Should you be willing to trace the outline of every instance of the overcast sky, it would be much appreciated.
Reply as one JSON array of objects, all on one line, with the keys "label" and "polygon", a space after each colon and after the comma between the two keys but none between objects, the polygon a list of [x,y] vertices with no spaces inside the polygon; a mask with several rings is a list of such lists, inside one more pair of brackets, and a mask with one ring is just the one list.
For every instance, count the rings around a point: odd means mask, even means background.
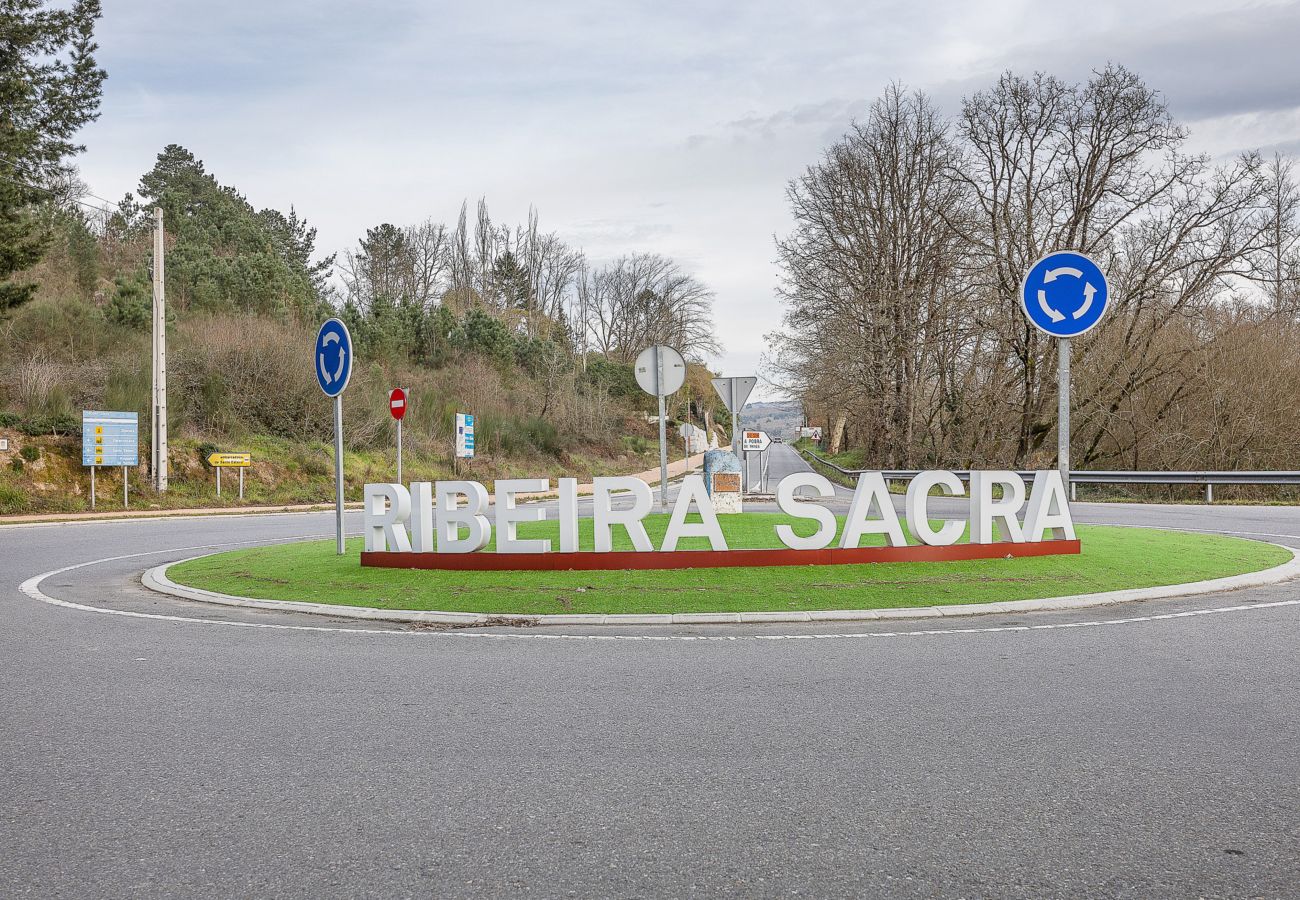
[{"label": "overcast sky", "polygon": [[169,4],[111,0],[99,29],[100,61],[108,72],[100,121],[86,129],[82,174],[94,193],[113,198],[133,189],[165,143],[180,143],[196,154],[222,183],[237,185],[255,207],[296,208],[318,227],[324,252],[350,247],[368,225],[454,219],[462,199],[486,196],[496,221],[521,221],[533,203],[543,224],[599,260],[642,249],[671,255],[713,287],[724,356],[711,362],[729,375],[756,371],[767,333],[780,327],[773,239],[790,228],[782,191],[891,80],[928,91],[952,114],[963,96],[990,84],[1003,69],[1047,71],[1076,81],[1110,60],[1128,66],[1165,94],[1175,114],[1192,128],[1192,146],[1221,157],[1249,147],[1300,151],[1300,5],[1293,3],[1120,2],[774,2],[481,2],[427,3],[172,0]]}]

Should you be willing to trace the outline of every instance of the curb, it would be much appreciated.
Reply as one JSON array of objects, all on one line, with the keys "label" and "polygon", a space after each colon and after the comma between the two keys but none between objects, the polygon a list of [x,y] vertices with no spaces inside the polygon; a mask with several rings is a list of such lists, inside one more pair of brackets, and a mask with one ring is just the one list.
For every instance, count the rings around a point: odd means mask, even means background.
[{"label": "curb", "polygon": [[1139,601],[1178,598],[1271,585],[1300,577],[1300,550],[1273,543],[1292,554],[1291,560],[1265,570],[1198,582],[1050,598],[975,604],[857,610],[836,610],[793,612],[699,613],[659,614],[571,614],[523,615],[391,610],[295,601],[277,601],[233,596],[176,584],[167,577],[169,567],[216,554],[209,553],[152,567],[142,574],[142,584],[150,590],[182,599],[235,607],[298,612],[343,618],[464,627],[507,625],[522,626],[614,626],[802,623],[975,616],[988,614],[1071,610]]}]

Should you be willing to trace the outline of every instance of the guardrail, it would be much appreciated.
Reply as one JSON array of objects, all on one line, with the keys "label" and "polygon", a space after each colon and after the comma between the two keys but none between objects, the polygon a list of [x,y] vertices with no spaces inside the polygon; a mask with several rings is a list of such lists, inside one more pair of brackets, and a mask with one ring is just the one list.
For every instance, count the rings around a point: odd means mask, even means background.
[{"label": "guardrail", "polygon": [[[1079,470],[1070,473],[1070,486],[1071,500],[1075,499],[1075,485],[1081,483],[1108,484],[1155,484],[1159,485],[1188,484],[1204,485],[1206,503],[1213,502],[1213,485],[1243,484],[1276,486],[1287,485],[1300,485],[1300,471],[1137,471],[1115,470],[1111,471]],[[887,483],[894,480],[911,481],[921,470],[880,470]],[[863,470],[846,469],[805,449],[807,455],[818,462],[846,476],[858,476]],[[970,470],[952,470],[962,482],[969,481]],[[1032,478],[1033,471],[1019,471],[1020,475],[1028,480]]]}]

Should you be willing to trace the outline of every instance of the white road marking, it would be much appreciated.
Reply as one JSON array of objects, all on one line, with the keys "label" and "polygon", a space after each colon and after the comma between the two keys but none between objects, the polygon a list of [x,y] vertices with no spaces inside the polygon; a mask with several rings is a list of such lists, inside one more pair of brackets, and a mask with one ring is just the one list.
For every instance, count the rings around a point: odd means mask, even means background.
[{"label": "white road marking", "polygon": [[54,598],[41,591],[40,585],[47,579],[60,574],[104,563],[171,553],[181,553],[214,547],[262,545],[295,542],[305,539],[298,537],[279,541],[248,541],[216,543],[122,555],[73,564],[33,576],[20,584],[20,591],[28,597],[53,606],[106,615],[196,624],[297,631],[428,637],[516,640],[659,642],[711,642],[861,639],[1026,632],[1118,626],[1300,605],[1300,599],[1248,604],[1111,619],[1042,624],[892,631],[841,632],[788,634],[709,635],[678,635],[644,634],[629,635],[510,632],[458,629],[438,631],[391,628],[363,628],[232,621],[101,608]]}]

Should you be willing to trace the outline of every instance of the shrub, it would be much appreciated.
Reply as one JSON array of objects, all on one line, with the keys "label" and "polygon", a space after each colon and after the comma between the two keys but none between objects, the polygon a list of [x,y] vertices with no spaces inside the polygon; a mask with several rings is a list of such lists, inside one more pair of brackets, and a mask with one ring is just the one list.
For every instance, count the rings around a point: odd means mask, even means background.
[{"label": "shrub", "polygon": [[39,447],[29,445],[21,448],[19,455],[25,460],[29,462],[35,462],[40,458],[41,452]]},{"label": "shrub", "polygon": [[5,411],[0,413],[0,427],[13,427],[19,424],[21,417],[15,413]]},{"label": "shrub", "polygon": [[24,420],[19,427],[20,431],[29,436],[56,435],[72,435],[80,432],[80,420],[68,413],[54,413],[32,416]]}]

